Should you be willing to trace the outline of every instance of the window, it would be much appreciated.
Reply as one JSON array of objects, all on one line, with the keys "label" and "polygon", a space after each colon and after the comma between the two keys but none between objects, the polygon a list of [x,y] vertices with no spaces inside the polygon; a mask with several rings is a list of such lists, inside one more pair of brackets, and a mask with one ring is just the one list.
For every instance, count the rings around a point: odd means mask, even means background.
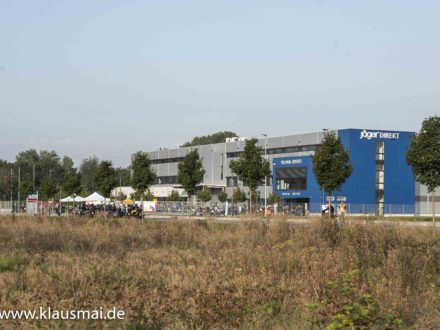
[{"label": "window", "polygon": [[157,177],[155,183],[158,184],[176,184],[177,182],[177,176],[159,176],[161,177]]},{"label": "window", "polygon": [[237,158],[241,156],[242,152],[230,152],[226,154],[227,156],[227,158]]},{"label": "window", "polygon": [[178,163],[182,161],[183,161],[184,157],[177,157],[173,158],[169,158],[155,159],[151,160],[151,164],[155,165],[158,164]]},{"label": "window", "polygon": [[307,190],[307,167],[299,167],[279,168],[275,170],[275,174],[277,187],[277,190]]},{"label": "window", "polygon": [[234,176],[229,176],[231,177],[226,177],[226,181],[227,187],[237,187],[238,185],[238,177]]}]

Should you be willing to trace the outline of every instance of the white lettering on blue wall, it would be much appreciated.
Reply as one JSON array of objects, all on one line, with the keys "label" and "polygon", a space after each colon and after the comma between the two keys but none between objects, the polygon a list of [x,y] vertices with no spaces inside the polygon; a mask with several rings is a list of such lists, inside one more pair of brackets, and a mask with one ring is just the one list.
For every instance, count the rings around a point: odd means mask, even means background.
[{"label": "white lettering on blue wall", "polygon": [[360,139],[365,139],[369,140],[374,139],[399,139],[399,135],[400,133],[391,132],[371,131],[363,130],[360,135]]},{"label": "white lettering on blue wall", "polygon": [[295,159],[291,160],[281,160],[280,163],[282,165],[289,165],[300,164],[302,163],[302,159]]}]

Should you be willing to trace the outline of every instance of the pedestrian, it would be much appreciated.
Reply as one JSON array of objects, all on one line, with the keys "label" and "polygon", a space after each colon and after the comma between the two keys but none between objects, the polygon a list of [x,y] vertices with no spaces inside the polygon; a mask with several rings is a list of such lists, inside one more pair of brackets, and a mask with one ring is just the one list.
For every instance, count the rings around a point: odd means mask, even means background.
[{"label": "pedestrian", "polygon": [[346,211],[346,205],[343,200],[339,205],[338,208],[339,220],[341,224],[344,224]]}]

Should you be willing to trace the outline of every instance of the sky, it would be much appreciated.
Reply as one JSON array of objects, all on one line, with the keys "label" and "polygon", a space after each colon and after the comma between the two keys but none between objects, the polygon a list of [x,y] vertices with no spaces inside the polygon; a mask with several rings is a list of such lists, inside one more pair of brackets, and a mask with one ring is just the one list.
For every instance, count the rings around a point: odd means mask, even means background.
[{"label": "sky", "polygon": [[129,166],[131,154],[139,150],[152,151],[162,148],[175,148],[194,137],[225,130],[233,131],[244,137],[256,137],[265,132],[269,137],[340,128],[365,128],[418,131],[424,118],[440,114],[440,36],[440,1],[336,1],[322,0],[258,1],[163,0],[159,1],[112,0],[40,1],[0,0],[0,159],[14,161],[17,154],[25,149],[54,150],[61,156],[70,155],[78,166],[84,158],[95,155],[100,159],[112,160],[115,166]]}]

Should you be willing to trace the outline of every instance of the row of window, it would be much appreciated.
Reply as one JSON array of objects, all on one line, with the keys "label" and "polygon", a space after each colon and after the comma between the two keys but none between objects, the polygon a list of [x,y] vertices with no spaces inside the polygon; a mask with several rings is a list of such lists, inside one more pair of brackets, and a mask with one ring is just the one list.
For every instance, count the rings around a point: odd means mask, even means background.
[{"label": "row of window", "polygon": [[[315,151],[319,145],[308,145],[304,146],[287,147],[279,148],[273,148],[267,149],[267,155],[275,154],[279,154],[292,153],[308,151]],[[151,159],[151,164],[155,165],[159,164],[178,163],[184,160],[185,157],[176,157],[172,158]],[[227,158],[237,158],[241,156],[242,152],[241,150],[236,152],[231,152],[227,153]]]},{"label": "row of window", "polygon": [[177,176],[158,176],[160,177],[156,177],[155,184],[177,184]]},{"label": "row of window", "polygon": [[[306,177],[291,177],[289,178],[277,178],[276,180],[277,186],[277,190],[307,190],[307,182]],[[156,178],[155,184],[177,184],[177,176],[160,176]],[[234,176],[229,176],[231,177],[226,177],[226,187],[238,187],[238,177]],[[268,175],[266,185],[271,187],[272,183],[272,177]],[[245,181],[242,186],[248,186]]]},{"label": "row of window", "polygon": [[[316,151],[316,149],[320,146],[318,145],[306,145],[304,146],[285,147],[281,148],[273,148],[267,149],[267,153],[268,155],[275,154],[279,154],[292,153],[308,151]],[[239,151],[235,152],[231,152],[227,153],[227,158],[237,158],[241,156],[242,152],[243,151]],[[264,150],[261,152],[264,153]]]},{"label": "row of window", "polygon": [[153,159],[151,160],[151,164],[155,165],[160,164],[174,163],[178,163],[184,160],[185,157],[174,157],[176,158],[171,158]]},{"label": "row of window", "polygon": [[[238,177],[234,176],[229,176],[231,177],[226,177],[226,186],[229,187],[237,187],[238,185]],[[272,184],[272,178],[273,177],[269,176],[267,178],[266,186],[271,186]],[[247,187],[248,186],[246,182],[243,182],[243,186]]]}]

